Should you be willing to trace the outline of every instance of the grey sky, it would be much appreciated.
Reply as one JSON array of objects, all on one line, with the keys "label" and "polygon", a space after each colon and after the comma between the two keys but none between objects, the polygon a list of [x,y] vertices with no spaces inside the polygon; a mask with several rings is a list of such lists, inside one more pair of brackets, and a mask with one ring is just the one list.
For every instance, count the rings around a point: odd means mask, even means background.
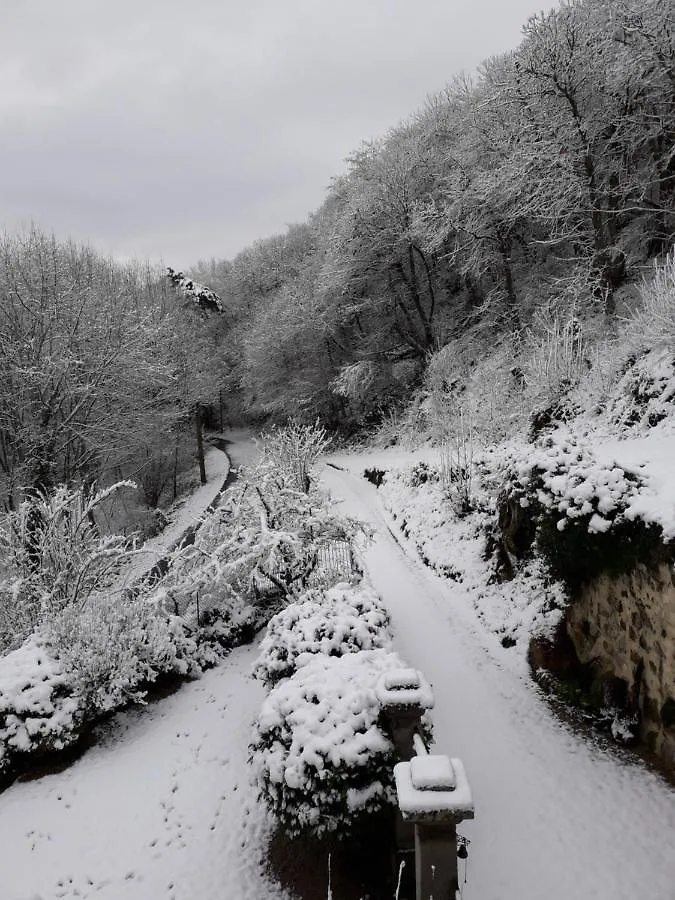
[{"label": "grey sky", "polygon": [[30,222],[122,258],[138,256],[184,268],[201,258],[230,257],[254,240],[281,231],[319,206],[330,179],[343,170],[343,159],[364,140],[379,136],[422,105],[427,95],[439,90],[460,70],[471,71],[485,57],[516,47],[524,20],[544,4],[535,0],[257,0],[0,0],[0,225],[12,231]]}]

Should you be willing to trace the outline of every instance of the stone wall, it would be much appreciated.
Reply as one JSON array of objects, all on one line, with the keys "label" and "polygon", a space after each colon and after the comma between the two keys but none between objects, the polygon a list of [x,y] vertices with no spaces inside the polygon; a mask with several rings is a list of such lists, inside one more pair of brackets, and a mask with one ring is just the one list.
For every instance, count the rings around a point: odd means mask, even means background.
[{"label": "stone wall", "polygon": [[624,690],[629,705],[641,713],[641,739],[659,757],[670,772],[675,773],[675,572],[671,566],[664,564],[654,571],[640,566],[628,574],[615,577],[601,576],[582,588],[567,611],[567,630],[581,662],[592,666],[594,673],[613,689]]}]

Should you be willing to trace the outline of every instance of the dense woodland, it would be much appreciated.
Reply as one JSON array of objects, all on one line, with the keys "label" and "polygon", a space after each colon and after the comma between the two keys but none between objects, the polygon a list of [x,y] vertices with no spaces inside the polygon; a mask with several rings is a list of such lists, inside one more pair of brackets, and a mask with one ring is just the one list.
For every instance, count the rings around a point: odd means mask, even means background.
[{"label": "dense woodland", "polygon": [[48,493],[61,483],[84,485],[132,477],[138,482],[149,506],[156,506],[163,491],[175,491],[178,473],[188,465],[187,437],[201,421],[202,405],[217,396],[221,339],[216,321],[161,273],[139,266],[123,266],[102,258],[90,249],[63,242],[34,229],[20,236],[5,236],[0,242],[0,353],[4,378],[0,384],[0,483],[6,507],[12,508],[24,491]]},{"label": "dense woodland", "polygon": [[417,112],[378,141],[362,145],[348,160],[345,173],[335,178],[321,207],[303,223],[291,226],[286,233],[257,242],[229,261],[200,262],[192,274],[218,292],[230,313],[224,376],[228,394],[250,418],[283,420],[289,416],[314,417],[348,433],[378,423],[386,413],[426,394],[437,354],[449,346],[480,356],[481,349],[507,342],[516,373],[524,339],[546,318],[564,323],[572,317],[615,316],[616,290],[640,274],[645,262],[669,249],[675,233],[675,51],[672,0],[581,0],[528,20],[520,46],[511,53],[485,61],[476,77],[458,77]]},{"label": "dense woodland", "polygon": [[345,172],[334,179],[320,208],[305,221],[243,250],[232,260],[201,262],[189,274],[222,297],[222,306],[199,303],[179,278],[145,268],[119,266],[92,252],[34,231],[1,239],[0,254],[0,354],[4,376],[0,388],[0,472],[5,503],[11,506],[23,489],[49,490],[59,483],[87,483],[131,477],[140,482],[151,505],[172,486],[202,413],[224,404],[228,421],[277,422],[293,417],[322,423],[347,435],[375,426],[407,405],[419,408],[435,386],[451,392],[458,359],[469,369],[484,351],[502,348],[502,373],[519,390],[530,376],[525,356],[542,332],[580,341],[569,324],[601,319],[611,331],[622,286],[637,279],[649,262],[668,251],[675,234],[675,50],[672,0],[581,0],[529,19],[515,51],[486,60],[475,77],[458,77],[379,141],[362,145],[348,158]]}]

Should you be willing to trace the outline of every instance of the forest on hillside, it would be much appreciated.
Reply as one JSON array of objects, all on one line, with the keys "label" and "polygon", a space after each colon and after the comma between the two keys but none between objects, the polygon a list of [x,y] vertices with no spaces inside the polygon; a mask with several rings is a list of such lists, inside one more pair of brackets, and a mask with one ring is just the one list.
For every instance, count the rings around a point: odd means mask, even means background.
[{"label": "forest on hillside", "polygon": [[0,356],[5,377],[0,385],[0,491],[10,509],[26,490],[49,491],[61,483],[86,485],[130,477],[140,483],[149,506],[176,492],[179,473],[191,463],[194,430],[210,412],[215,422],[276,423],[292,418],[321,424],[346,436],[373,429],[405,408],[421,410],[431,393],[455,394],[478,359],[493,355],[502,392],[516,393],[540,380],[542,367],[531,361],[542,341],[566,347],[573,366],[591,365],[581,351],[585,329],[608,334],[617,326],[617,305],[655,259],[663,259],[675,236],[675,50],[672,0],[578,0],[529,19],[516,50],[484,62],[475,77],[460,76],[380,140],[360,146],[330,186],[319,209],[284,233],[255,243],[231,259],[198,263],[186,277],[140,265],[125,266],[34,229],[22,235],[5,235],[0,243]]},{"label": "forest on hillside", "polygon": [[5,509],[14,509],[24,493],[50,493],[59,484],[85,486],[133,477],[149,507],[156,507],[163,492],[176,495],[179,475],[190,465],[195,424],[201,425],[202,406],[218,394],[220,317],[210,315],[160,272],[144,265],[121,265],[75,243],[59,241],[34,227],[22,235],[3,236],[0,243],[0,358],[4,377],[0,383],[0,492]]},{"label": "forest on hillside", "polygon": [[346,171],[334,179],[320,208],[284,234],[258,241],[231,260],[201,261],[191,274],[221,295],[229,315],[221,376],[231,410],[252,420],[316,419],[347,434],[372,427],[413,400],[418,407],[435,383],[452,381],[459,356],[466,363],[499,347],[516,391],[528,377],[527,353],[554,331],[562,342],[579,340],[569,329],[591,320],[601,332],[614,329],[623,287],[641,278],[649,261],[668,251],[675,234],[675,51],[672,0],[578,0],[533,17],[524,25],[522,42],[514,51],[485,61],[475,77],[459,76],[420,109],[377,141],[360,146],[348,159]]}]

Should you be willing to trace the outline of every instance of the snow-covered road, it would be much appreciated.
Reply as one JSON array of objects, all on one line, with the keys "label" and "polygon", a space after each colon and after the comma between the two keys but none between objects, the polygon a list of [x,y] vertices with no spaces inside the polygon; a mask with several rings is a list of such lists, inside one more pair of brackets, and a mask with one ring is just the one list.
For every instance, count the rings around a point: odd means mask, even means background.
[{"label": "snow-covered road", "polygon": [[463,758],[476,800],[476,820],[459,829],[471,839],[468,880],[463,892],[465,900],[675,900],[675,792],[649,770],[586,742],[557,720],[519,667],[508,665],[508,652],[481,631],[463,586],[435,577],[410,550],[405,551],[393,537],[374,488],[360,476],[366,463],[359,457],[333,457],[343,470],[325,467],[322,478],[335,498],[342,498],[344,511],[376,527],[377,538],[363,553],[370,580],[391,611],[395,636],[395,648],[409,663],[421,669],[434,686],[436,705],[434,715],[436,750]]}]

